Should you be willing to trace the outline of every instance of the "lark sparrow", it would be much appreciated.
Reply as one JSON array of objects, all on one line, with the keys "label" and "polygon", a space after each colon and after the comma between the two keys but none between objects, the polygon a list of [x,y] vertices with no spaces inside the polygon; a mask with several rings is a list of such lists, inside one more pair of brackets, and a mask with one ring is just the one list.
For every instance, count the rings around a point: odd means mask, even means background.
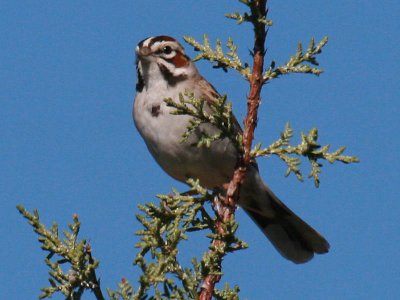
[{"label": "lark sparrow", "polygon": [[[224,184],[228,183],[231,179],[237,159],[238,153],[232,142],[227,138],[213,142],[210,147],[196,147],[192,145],[199,137],[200,131],[191,134],[187,142],[181,142],[182,136],[185,132],[191,117],[186,115],[176,115],[170,114],[174,109],[166,105],[164,99],[171,98],[176,101],[181,93],[188,91],[193,92],[195,97],[204,99],[206,103],[214,101],[219,96],[213,86],[201,76],[194,64],[185,53],[183,48],[178,41],[171,37],[165,36],[157,36],[148,38],[140,42],[136,48],[137,64],[137,77],[136,94],[133,110],[133,118],[136,126],[153,157],[166,173],[178,180],[184,182],[190,178],[200,179],[201,185],[210,189],[223,189]],[[241,188],[238,203],[261,229],[281,255],[295,263],[303,263],[309,261],[315,253],[320,254],[328,252],[329,244],[321,235],[297,216],[273,194],[260,177],[256,163],[248,168],[245,180]],[[205,124],[201,129],[211,134],[218,131],[209,124]]]}]

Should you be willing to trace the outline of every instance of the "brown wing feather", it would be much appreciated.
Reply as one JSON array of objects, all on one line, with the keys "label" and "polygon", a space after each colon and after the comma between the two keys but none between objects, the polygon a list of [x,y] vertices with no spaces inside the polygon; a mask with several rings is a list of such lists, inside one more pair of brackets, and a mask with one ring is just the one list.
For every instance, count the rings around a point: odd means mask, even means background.
[{"label": "brown wing feather", "polygon": [[[206,102],[211,103],[215,102],[217,98],[220,98],[221,96],[217,91],[215,87],[210,83],[202,77],[201,78],[197,83],[202,92],[203,92],[203,96]],[[238,133],[243,133],[243,131],[240,125],[240,124],[234,115],[232,114],[231,116],[235,129]]]}]

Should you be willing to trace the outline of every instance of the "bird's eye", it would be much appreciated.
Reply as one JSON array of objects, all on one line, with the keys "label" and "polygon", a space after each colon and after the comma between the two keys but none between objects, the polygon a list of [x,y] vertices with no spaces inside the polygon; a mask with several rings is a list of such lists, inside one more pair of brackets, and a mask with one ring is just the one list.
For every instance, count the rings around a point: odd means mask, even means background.
[{"label": "bird's eye", "polygon": [[172,48],[169,46],[165,46],[162,50],[162,51],[165,55],[166,53],[167,55],[172,53]]}]

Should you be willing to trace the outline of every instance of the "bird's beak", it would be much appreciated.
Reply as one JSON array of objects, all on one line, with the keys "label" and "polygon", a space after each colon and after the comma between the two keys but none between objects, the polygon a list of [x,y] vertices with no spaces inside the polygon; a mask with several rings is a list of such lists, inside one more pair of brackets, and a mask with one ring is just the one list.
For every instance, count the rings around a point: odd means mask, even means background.
[{"label": "bird's beak", "polygon": [[148,47],[137,47],[136,50],[137,55],[141,57],[146,57],[150,55],[151,53],[150,48]]}]

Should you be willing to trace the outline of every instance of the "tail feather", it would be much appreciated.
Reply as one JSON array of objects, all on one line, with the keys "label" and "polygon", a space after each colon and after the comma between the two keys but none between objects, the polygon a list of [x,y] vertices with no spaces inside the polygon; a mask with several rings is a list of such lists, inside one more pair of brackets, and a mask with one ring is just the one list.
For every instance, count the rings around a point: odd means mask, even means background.
[{"label": "tail feather", "polygon": [[257,224],[281,255],[291,261],[297,264],[305,263],[314,257],[314,254],[322,254],[329,251],[329,243],[325,238],[288,208],[265,184],[261,178],[256,163],[247,170],[246,178],[241,188],[239,201],[238,203]]},{"label": "tail feather", "polygon": [[278,198],[262,181],[257,172],[253,172],[253,180],[245,186],[239,203],[260,228],[281,255],[291,261],[297,264],[305,263],[313,258],[314,254],[328,253],[330,245],[325,238],[293,212],[282,202]]},{"label": "tail feather", "polygon": [[273,218],[266,217],[252,210],[244,209],[257,224],[273,245],[282,256],[297,264],[305,263],[313,258],[314,253],[321,254],[328,252],[329,248],[329,243],[316,231],[292,212],[289,209],[289,213],[285,216],[277,216]]}]

